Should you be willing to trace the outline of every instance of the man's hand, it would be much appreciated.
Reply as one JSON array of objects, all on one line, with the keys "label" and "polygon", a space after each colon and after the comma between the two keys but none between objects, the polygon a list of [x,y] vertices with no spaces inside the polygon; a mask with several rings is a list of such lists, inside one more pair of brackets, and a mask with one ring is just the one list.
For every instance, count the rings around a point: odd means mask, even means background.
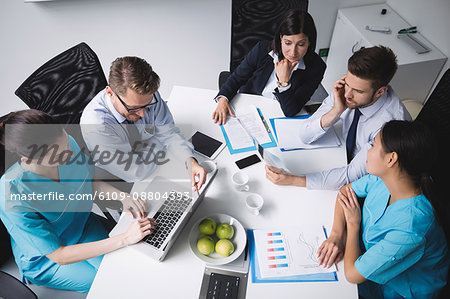
[{"label": "man's hand", "polygon": [[333,91],[334,103],[332,109],[321,117],[321,126],[323,129],[327,128],[331,126],[336,122],[347,107],[345,99],[345,82],[346,74],[334,83],[332,93]]},{"label": "man's hand", "polygon": [[290,75],[292,71],[298,63],[299,62],[292,63],[286,59],[283,59],[275,64],[275,71],[279,82],[289,82],[290,76]]},{"label": "man's hand", "polygon": [[318,264],[328,268],[335,263],[338,263],[342,259],[344,252],[345,241],[343,236],[338,236],[332,232],[329,237],[325,240],[319,248],[317,253],[318,257]]},{"label": "man's hand", "polygon": [[347,107],[345,97],[345,81],[346,75],[345,75],[341,77],[341,78],[334,82],[333,88],[332,93],[333,91],[334,101],[334,105],[332,109],[334,109],[335,113],[340,115],[344,112]]},{"label": "man's hand", "polygon": [[214,120],[214,124],[218,122],[219,125],[227,123],[226,122],[227,116],[229,113],[232,117],[236,117],[235,116],[226,98],[222,97],[219,97],[218,104],[214,112],[213,111],[212,119]]},{"label": "man's hand", "polygon": [[195,159],[191,157],[188,161],[188,166],[190,163],[191,179],[192,185],[194,190],[197,192],[200,190],[206,179],[206,170],[201,166],[198,163]]},{"label": "man's hand", "polygon": [[266,177],[273,183],[279,185],[293,185],[301,187],[306,187],[306,181],[305,177],[298,176],[292,175],[287,173],[282,170],[275,167],[266,165],[265,167],[266,173]]}]

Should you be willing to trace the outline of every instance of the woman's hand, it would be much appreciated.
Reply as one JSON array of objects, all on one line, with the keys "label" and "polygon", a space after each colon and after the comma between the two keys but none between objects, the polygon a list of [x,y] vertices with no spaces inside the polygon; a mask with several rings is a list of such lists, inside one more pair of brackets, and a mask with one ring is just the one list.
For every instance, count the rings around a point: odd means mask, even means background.
[{"label": "woman's hand", "polygon": [[214,120],[214,124],[218,122],[219,125],[224,124],[226,123],[227,115],[229,114],[233,117],[235,117],[230,105],[229,106],[228,100],[224,97],[219,97],[218,104],[214,112],[213,111],[212,119]]},{"label": "woman's hand", "polygon": [[275,64],[275,71],[279,82],[289,82],[290,76],[292,72],[292,71],[298,63],[299,62],[292,63],[286,59],[283,59]]},{"label": "woman's hand", "polygon": [[342,258],[344,253],[344,247],[345,245],[344,236],[338,236],[332,232],[329,237],[325,240],[319,248],[317,253],[318,257],[318,262],[319,266],[322,265],[327,268],[328,268],[335,263],[339,262]]},{"label": "woman's hand", "polygon": [[353,226],[359,227],[361,219],[361,212],[357,197],[352,188],[346,186],[346,194],[340,191],[339,191],[338,195],[338,199],[341,206],[343,208],[347,226]]},{"label": "woman's hand", "polygon": [[132,218],[141,218],[145,217],[146,211],[146,206],[144,201],[140,198],[136,199],[136,200],[132,198],[130,194],[127,194],[125,198],[122,201],[123,206],[123,210],[128,212],[129,213],[134,217]]},{"label": "woman's hand", "polygon": [[148,235],[154,230],[156,226],[156,221],[152,218],[145,218],[141,219],[138,219],[132,223],[124,234],[124,238],[126,246],[127,245],[131,245],[136,243],[143,239],[144,237]]}]

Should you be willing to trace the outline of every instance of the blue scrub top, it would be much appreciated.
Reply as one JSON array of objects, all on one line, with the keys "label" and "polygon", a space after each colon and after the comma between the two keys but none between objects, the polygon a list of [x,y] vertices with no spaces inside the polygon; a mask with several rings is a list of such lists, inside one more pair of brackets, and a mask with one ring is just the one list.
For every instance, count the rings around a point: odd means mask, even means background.
[{"label": "blue scrub top", "polygon": [[[82,152],[74,139],[69,135],[70,149],[74,154],[68,163],[59,166],[60,183],[25,170],[18,162],[10,167],[1,178],[0,185],[0,217],[11,236],[11,243],[16,262],[21,272],[23,277],[28,277],[44,282],[51,279],[59,266],[45,256],[63,245],[67,246],[77,244],[81,237],[92,208],[92,200],[69,200],[69,196],[92,194],[92,180],[95,168],[90,164],[87,156]],[[31,200],[11,200],[13,195],[28,196],[34,193],[36,199],[38,194],[62,194],[66,200],[52,200]]]},{"label": "blue scrub top", "polygon": [[402,199],[395,202],[388,206],[390,195],[389,191],[381,179],[369,174],[350,184],[358,197],[366,197],[362,211],[362,239],[366,252],[355,261],[355,266],[358,272],[367,279],[381,285],[382,291],[385,298],[396,298],[400,295],[409,298],[432,298],[446,283],[447,274],[450,261],[445,236],[443,231],[436,221],[431,204],[423,194],[415,197]]}]

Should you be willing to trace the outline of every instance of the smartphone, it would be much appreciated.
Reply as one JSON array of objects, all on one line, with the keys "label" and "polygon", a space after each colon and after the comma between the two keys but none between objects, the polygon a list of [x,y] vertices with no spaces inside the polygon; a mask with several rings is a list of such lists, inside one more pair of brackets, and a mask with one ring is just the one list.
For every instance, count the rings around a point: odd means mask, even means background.
[{"label": "smartphone", "polygon": [[239,160],[235,162],[239,169],[243,169],[244,168],[252,165],[261,161],[259,157],[255,154],[252,155],[247,157]]}]

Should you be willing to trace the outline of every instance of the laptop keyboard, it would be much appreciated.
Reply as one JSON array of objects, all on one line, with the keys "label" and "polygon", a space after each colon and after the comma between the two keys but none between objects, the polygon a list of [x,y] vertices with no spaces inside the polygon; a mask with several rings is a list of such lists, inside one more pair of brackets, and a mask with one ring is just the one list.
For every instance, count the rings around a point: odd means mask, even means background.
[{"label": "laptop keyboard", "polygon": [[192,198],[186,195],[179,192],[172,191],[167,198],[153,218],[154,218],[157,223],[156,229],[153,232],[153,233],[143,239],[143,241],[157,248],[160,248],[179,220],[185,211],[192,201]]}]

